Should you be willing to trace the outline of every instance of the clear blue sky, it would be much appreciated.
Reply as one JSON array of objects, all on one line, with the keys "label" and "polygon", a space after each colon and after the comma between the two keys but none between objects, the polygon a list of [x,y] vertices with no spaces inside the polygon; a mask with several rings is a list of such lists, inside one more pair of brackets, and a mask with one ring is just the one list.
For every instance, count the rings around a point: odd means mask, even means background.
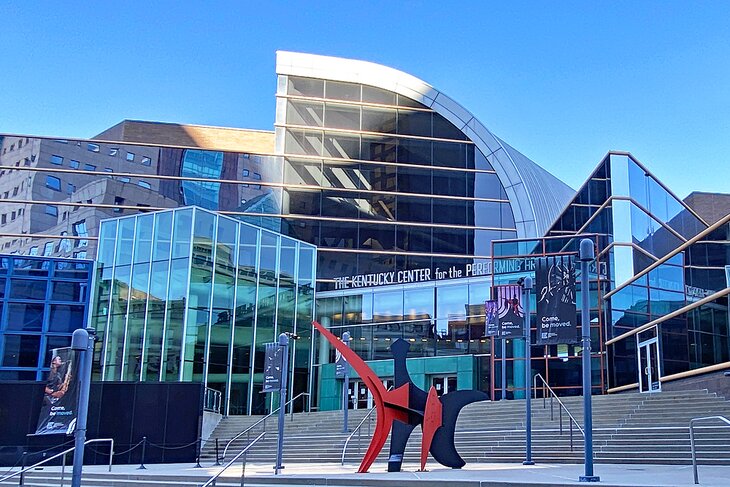
[{"label": "clear blue sky", "polygon": [[0,2],[0,132],[88,138],[125,118],[265,129],[273,128],[275,100],[275,50],[282,49],[362,59],[397,68],[423,79],[461,103],[496,134],[577,189],[608,149],[629,150],[682,198],[692,190],[730,192],[730,2],[647,1],[545,2],[292,1],[220,2],[154,1],[114,2]]}]

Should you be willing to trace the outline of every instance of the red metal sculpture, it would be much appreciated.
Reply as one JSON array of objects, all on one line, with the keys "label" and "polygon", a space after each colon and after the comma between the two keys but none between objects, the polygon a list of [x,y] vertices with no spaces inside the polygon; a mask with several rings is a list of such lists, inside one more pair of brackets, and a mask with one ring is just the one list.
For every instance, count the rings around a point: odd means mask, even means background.
[{"label": "red metal sculpture", "polygon": [[429,451],[439,463],[454,468],[461,468],[465,463],[456,451],[454,444],[454,430],[459,411],[468,403],[488,399],[487,394],[477,391],[456,391],[439,397],[435,388],[431,387],[428,394],[413,384],[406,368],[406,356],[410,345],[402,339],[397,339],[391,347],[395,362],[394,369],[395,389],[389,391],[385,389],[381,380],[365,362],[355,352],[315,320],[313,325],[345,358],[358,374],[372,395],[376,409],[376,426],[371,442],[358,470],[359,473],[365,473],[377,458],[392,428],[393,432],[390,450],[389,471],[400,471],[405,445],[412,430],[420,424],[423,431],[420,460],[421,471],[425,466]]}]

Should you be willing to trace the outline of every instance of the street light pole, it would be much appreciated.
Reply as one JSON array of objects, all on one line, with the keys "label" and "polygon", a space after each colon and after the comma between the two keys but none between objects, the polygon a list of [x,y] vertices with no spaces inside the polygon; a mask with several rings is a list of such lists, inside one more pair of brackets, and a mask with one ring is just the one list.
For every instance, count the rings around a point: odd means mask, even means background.
[{"label": "street light pole", "polygon": [[525,365],[526,423],[526,458],[522,465],[532,465],[536,464],[532,461],[531,442],[532,438],[531,415],[531,397],[532,393],[531,384],[532,380],[531,367],[531,342],[530,297],[533,284],[532,278],[527,276],[522,283],[525,320],[525,353],[526,361]]},{"label": "street light pole", "polygon": [[289,341],[289,336],[285,333],[281,333],[278,340],[278,344],[282,349],[281,387],[279,397],[278,429],[277,448],[277,453],[275,469],[275,474],[278,475],[283,468],[282,462],[283,452],[283,445],[284,425],[288,369]]},{"label": "street light pole", "polygon": [[580,243],[579,252],[581,276],[581,318],[582,340],[582,365],[584,409],[585,455],[584,464],[585,470],[584,475],[579,477],[580,482],[599,482],[601,477],[594,475],[593,464],[592,423],[592,388],[590,314],[590,290],[589,263],[595,259],[594,242],[590,239],[582,239]]},{"label": "street light pole", "polygon": [[[349,378],[349,364],[345,361],[344,369],[343,384],[343,395],[342,399],[343,409],[343,428],[342,432],[347,434],[348,430],[348,414],[349,410],[348,406]],[[345,345],[349,347],[349,343],[351,339],[350,333],[346,330],[342,335],[342,340]]]},{"label": "street light pole", "polygon": [[88,408],[93,357],[93,348],[95,331],[92,327],[87,329],[78,329],[74,331],[72,337],[71,348],[79,353],[79,385],[77,413],[75,433],[75,444],[71,487],[80,487],[82,473],[87,424]]}]

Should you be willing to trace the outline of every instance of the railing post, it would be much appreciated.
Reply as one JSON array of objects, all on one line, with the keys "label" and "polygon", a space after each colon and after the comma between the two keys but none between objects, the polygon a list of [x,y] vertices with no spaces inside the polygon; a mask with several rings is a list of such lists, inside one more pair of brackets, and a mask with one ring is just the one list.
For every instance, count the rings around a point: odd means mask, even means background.
[{"label": "railing post", "polygon": [[570,426],[570,450],[572,453],[573,449],[573,423],[571,419]]},{"label": "railing post", "polygon": [[[563,408],[561,407],[559,411],[560,432],[561,437],[563,433],[563,429],[562,412]],[[571,423],[572,425],[572,422]]]},{"label": "railing post", "polygon": [[553,397],[554,397],[551,393],[550,400],[550,420],[553,421],[554,419],[554,414],[553,401]]},{"label": "railing post", "polygon": [[143,435],[142,444],[142,448],[141,461],[140,466],[136,469],[147,469],[144,465],[145,458],[146,452],[146,447],[147,437]]},{"label": "railing post", "polygon": [[692,421],[690,421],[690,434],[691,450],[693,470],[694,480],[694,484],[699,484],[697,463],[696,456],[696,450],[693,425]]},{"label": "railing post", "polygon": [[243,454],[242,472],[240,482],[240,487],[244,487],[245,485],[245,472],[247,460],[247,452]]},{"label": "railing post", "polygon": [[217,437],[215,440],[215,464],[216,466],[220,466],[219,451],[219,440]]},{"label": "railing post", "polygon": [[24,485],[24,474],[23,470],[25,469],[25,463],[27,451],[24,451],[22,455],[21,462],[21,471],[19,481],[19,485],[22,486]]},{"label": "railing post", "polygon": [[202,438],[198,438],[197,447],[196,464],[193,468],[203,468],[200,464],[200,459],[202,448]]},{"label": "railing post", "polygon": [[63,487],[64,485],[65,470],[66,462],[66,454],[62,455],[62,466],[60,482],[60,487]]},{"label": "railing post", "polygon": [[114,452],[114,442],[113,437],[110,441],[110,445],[109,464],[109,470],[107,471],[111,472],[112,471],[112,467]]}]

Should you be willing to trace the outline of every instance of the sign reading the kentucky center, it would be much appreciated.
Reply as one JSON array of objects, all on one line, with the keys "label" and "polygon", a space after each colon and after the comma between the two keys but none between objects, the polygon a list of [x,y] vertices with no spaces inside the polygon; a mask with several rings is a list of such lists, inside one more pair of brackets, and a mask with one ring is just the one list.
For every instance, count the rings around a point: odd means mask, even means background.
[{"label": "sign reading the kentucky center", "polygon": [[505,338],[524,337],[524,310],[522,302],[522,288],[518,285],[501,285],[496,287],[496,293],[498,306],[499,336]]},{"label": "sign reading the kentucky center", "polygon": [[578,342],[577,329],[575,262],[571,256],[553,256],[539,260],[536,270],[537,306],[537,326],[538,330],[536,343],[540,345],[555,344],[572,344]]},{"label": "sign reading the kentucky center", "polygon": [[78,375],[75,369],[78,362],[77,358],[78,353],[69,348],[52,349],[49,374],[45,386],[42,406],[36,431],[36,435],[57,434],[72,434],[75,428],[77,413],[77,405]]},{"label": "sign reading the kentucky center", "polygon": [[265,358],[263,392],[277,392],[281,390],[282,369],[284,348],[277,343],[265,343]]}]

